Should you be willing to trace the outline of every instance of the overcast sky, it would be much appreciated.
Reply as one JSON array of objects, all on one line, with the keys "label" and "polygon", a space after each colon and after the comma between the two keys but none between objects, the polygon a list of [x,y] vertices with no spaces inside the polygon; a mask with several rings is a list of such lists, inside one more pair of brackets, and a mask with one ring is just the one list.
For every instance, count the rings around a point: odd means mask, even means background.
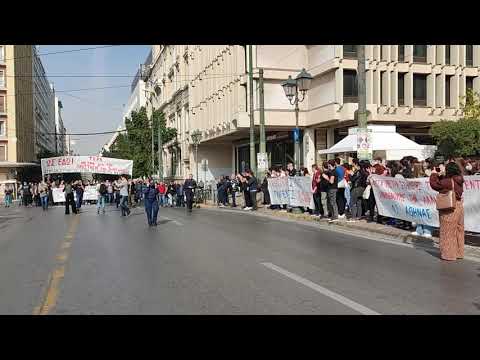
[{"label": "overcast sky", "polygon": [[[128,85],[126,87],[98,90],[72,91],[71,95],[83,99],[78,99],[61,92],[56,93],[63,105],[63,121],[68,133],[78,133],[111,131],[116,130],[122,120],[123,106],[127,103],[130,93],[130,85],[139,66],[145,60],[152,45],[126,45],[67,53],[41,56],[49,81],[54,84],[56,91]],[[82,155],[98,154],[104,144],[110,139],[111,135],[97,135],[95,136],[73,136],[74,142],[74,151]],[[40,45],[39,54],[45,53],[102,46],[98,45]],[[65,75],[85,75],[90,77],[62,77]],[[94,75],[114,75],[118,77],[91,77]]]}]

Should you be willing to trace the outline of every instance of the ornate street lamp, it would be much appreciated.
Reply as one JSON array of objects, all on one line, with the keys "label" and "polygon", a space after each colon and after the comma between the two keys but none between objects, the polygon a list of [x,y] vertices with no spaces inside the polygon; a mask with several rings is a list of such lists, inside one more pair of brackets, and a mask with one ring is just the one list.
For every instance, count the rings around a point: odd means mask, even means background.
[{"label": "ornate street lamp", "polygon": [[196,129],[191,134],[191,140],[195,147],[195,151],[196,171],[196,179],[194,180],[198,181],[198,146],[202,138],[202,133],[200,130]]},{"label": "ornate street lamp", "polygon": [[287,80],[281,84],[284,90],[285,94],[288,99],[290,104],[295,106],[296,125],[294,134],[295,150],[295,168],[298,173],[300,169],[300,145],[299,136],[300,136],[298,124],[299,120],[299,102],[304,101],[306,92],[310,89],[311,83],[313,78],[305,69],[301,69],[303,70],[297,75],[295,81],[290,75]]}]

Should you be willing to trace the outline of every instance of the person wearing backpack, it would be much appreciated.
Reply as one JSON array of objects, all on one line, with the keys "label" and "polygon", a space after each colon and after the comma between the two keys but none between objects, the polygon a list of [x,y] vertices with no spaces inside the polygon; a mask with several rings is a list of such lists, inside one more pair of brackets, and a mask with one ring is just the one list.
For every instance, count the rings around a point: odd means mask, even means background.
[{"label": "person wearing backpack", "polygon": [[100,210],[101,208],[104,215],[105,213],[105,203],[106,197],[108,192],[107,187],[103,181],[97,185],[97,214],[100,214]]}]

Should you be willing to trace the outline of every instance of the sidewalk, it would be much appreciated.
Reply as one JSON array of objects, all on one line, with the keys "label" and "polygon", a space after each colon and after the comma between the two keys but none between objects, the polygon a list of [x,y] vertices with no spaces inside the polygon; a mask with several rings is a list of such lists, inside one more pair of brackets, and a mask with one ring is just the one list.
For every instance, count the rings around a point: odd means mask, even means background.
[{"label": "sidewalk", "polygon": [[[412,235],[410,231],[405,230],[392,226],[373,223],[368,223],[364,220],[353,223],[342,220],[334,223],[330,223],[326,220],[321,220],[308,214],[296,214],[275,210],[271,210],[261,204],[256,211],[248,211],[251,215],[264,216],[272,218],[288,219],[302,223],[316,224],[320,228],[334,231],[347,232],[356,235],[369,238],[373,235],[385,239],[399,243],[406,244],[427,250],[433,250],[438,251],[438,246],[439,238],[434,236],[430,239]],[[480,261],[480,236],[465,234],[465,252],[466,258],[471,258]],[[224,208],[220,208],[210,203],[200,205],[203,208],[240,212],[245,213],[246,211],[242,210],[240,205],[234,208],[228,206]]]}]

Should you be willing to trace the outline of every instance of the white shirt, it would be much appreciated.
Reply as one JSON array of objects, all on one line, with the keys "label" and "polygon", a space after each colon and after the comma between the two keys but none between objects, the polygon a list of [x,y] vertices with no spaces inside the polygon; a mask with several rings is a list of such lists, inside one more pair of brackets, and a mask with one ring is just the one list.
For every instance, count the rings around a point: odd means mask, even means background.
[{"label": "white shirt", "polygon": [[120,188],[120,196],[128,196],[128,183],[127,181],[123,181],[118,183],[118,187]]}]

